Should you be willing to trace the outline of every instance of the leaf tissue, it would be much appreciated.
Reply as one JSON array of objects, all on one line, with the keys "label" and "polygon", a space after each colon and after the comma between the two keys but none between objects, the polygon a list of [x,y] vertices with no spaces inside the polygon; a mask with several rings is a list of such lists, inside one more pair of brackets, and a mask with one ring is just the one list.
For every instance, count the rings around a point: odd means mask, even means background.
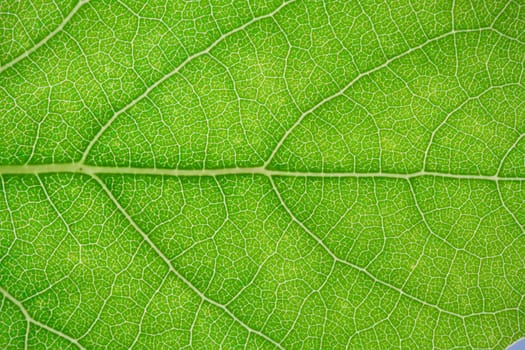
[{"label": "leaf tissue", "polygon": [[525,335],[525,2],[521,0],[384,1],[336,0],[53,0],[0,1],[0,349],[504,349]]}]

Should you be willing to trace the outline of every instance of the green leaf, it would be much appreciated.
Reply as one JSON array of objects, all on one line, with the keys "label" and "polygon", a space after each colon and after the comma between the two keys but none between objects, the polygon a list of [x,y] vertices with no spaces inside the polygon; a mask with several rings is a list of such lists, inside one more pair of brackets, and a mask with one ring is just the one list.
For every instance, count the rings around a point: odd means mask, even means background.
[{"label": "green leaf", "polygon": [[161,349],[196,348],[381,349],[503,349],[525,335],[525,5],[521,0],[394,1],[223,1],[111,0],[52,1],[1,1],[0,6],[0,304],[0,348]]}]

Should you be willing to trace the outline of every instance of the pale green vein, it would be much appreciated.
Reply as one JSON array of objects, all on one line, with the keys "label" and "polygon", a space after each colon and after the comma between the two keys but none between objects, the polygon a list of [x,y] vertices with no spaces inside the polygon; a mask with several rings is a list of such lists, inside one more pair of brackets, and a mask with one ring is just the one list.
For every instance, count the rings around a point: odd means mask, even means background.
[{"label": "pale green vein", "polygon": [[30,48],[21,54],[5,64],[0,67],[0,73],[10,68],[30,55],[44,45],[50,40],[63,30],[63,29],[80,9],[83,5],[89,2],[89,0],[80,0],[72,10],[55,29],[47,35],[35,45]]},{"label": "pale green vein", "polygon": [[506,177],[498,175],[457,174],[425,171],[406,173],[372,172],[367,173],[351,172],[318,172],[275,170],[259,167],[233,168],[209,169],[176,169],[154,168],[128,167],[116,167],[94,166],[76,163],[65,163],[61,164],[12,165],[6,165],[0,166],[0,175],[14,175],[56,173],[69,173],[90,175],[97,174],[145,175],[164,176],[209,176],[232,175],[263,175],[269,177],[275,176],[298,177],[339,178],[380,178],[409,179],[426,176],[439,177],[462,180],[507,181],[525,181],[525,177]]},{"label": "pale green vein", "polygon": [[268,166],[271,162],[284,143],[293,132],[302,122],[305,118],[330,101],[342,95],[355,84],[363,78],[372,74],[386,67],[393,62],[398,60],[408,55],[413,52],[423,48],[428,45],[450,36],[454,36],[460,33],[466,33],[490,31],[500,34],[500,33],[489,27],[490,28],[468,29],[451,31],[437,36],[428,40],[401,53],[388,59],[383,63],[368,70],[360,73],[355,77],[339,91],[323,99],[300,115],[296,121],[283,135],[278,142],[272,153],[266,161],[264,166]]},{"label": "pale green vein", "polygon": [[113,116],[103,125],[92,139],[86,148],[80,160],[80,163],[84,163],[91,150],[98,140],[119,116],[134,106],[140,101],[150,94],[155,89],[165,81],[175,75],[189,63],[197,58],[207,54],[215,47],[229,37],[264,19],[271,18],[277,14],[280,10],[289,4],[294,2],[296,0],[291,0],[283,3],[271,12],[267,14],[255,17],[246,23],[224,34],[223,34],[205,49],[187,57],[180,65],[148,87],[145,91],[125,106],[113,114]]},{"label": "pale green vein", "polygon": [[[441,313],[443,313],[462,319],[479,315],[492,314],[487,312],[481,312],[465,315],[454,312],[443,308],[438,305],[429,303],[422,299],[408,293],[402,289],[380,279],[364,268],[339,257],[315,234],[300,220],[291,211],[282,197],[273,179],[270,176],[270,182],[275,193],[283,207],[292,220],[298,224],[308,235],[316,241],[319,246],[320,246],[337,262],[347,266],[362,273],[375,282],[396,292],[420,304],[433,309]],[[518,308],[512,308],[505,311],[518,311]]]},{"label": "pale green vein", "polygon": [[[478,94],[474,96],[469,96],[453,109],[447,113],[439,125],[433,130],[431,134],[430,139],[425,149],[423,161],[423,169],[427,169],[427,162],[434,139],[437,133],[447,124],[449,120],[455,113],[459,111],[467,104],[472,101],[476,100],[480,100],[482,97],[495,89],[500,89],[506,87],[512,86],[516,86],[521,87],[522,85],[518,83],[511,83],[505,84],[492,86],[488,87]],[[506,154],[502,159],[500,166],[500,169],[503,163],[507,157],[508,153],[514,148],[519,140],[509,149]],[[498,168],[497,175],[500,171]]]},{"label": "pale green vein", "polygon": [[206,296],[177,270],[172,263],[141,228],[138,225],[120,203],[102,180],[97,175],[91,174],[92,178],[96,181],[120,212],[135,230],[139,233],[142,238],[164,262],[172,273],[204,301],[222,310],[236,322],[249,332],[259,336],[280,349],[284,349],[279,343],[260,331],[252,328],[241,320],[231,311],[224,305]]},{"label": "pale green vein", "polygon": [[[80,349],[85,350],[85,349],[77,340],[66,334],[58,330],[36,320],[32,317],[26,309],[21,302],[20,302],[5,289],[0,286],[0,292],[10,301],[19,308],[20,311],[23,315],[28,323],[28,324],[32,324],[41,328],[62,338],[68,341],[76,346]],[[27,345],[27,338],[26,340],[26,347]]]}]

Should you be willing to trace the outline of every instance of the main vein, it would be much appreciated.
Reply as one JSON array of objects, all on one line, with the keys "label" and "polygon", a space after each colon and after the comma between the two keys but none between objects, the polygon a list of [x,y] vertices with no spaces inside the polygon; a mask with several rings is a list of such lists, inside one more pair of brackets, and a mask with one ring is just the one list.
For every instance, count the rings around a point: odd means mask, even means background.
[{"label": "main vein", "polygon": [[70,173],[91,175],[104,174],[141,175],[166,176],[210,176],[233,175],[262,175],[270,177],[277,176],[300,177],[343,178],[388,178],[409,179],[417,177],[428,176],[467,180],[508,181],[524,181],[525,177],[508,177],[497,175],[456,174],[425,171],[421,171],[406,173],[382,172],[324,172],[276,170],[263,167],[230,168],[214,169],[177,169],[159,168],[125,167],[97,166],[78,163],[65,163],[63,164],[9,165],[0,166],[0,175],[14,175],[56,173]]}]

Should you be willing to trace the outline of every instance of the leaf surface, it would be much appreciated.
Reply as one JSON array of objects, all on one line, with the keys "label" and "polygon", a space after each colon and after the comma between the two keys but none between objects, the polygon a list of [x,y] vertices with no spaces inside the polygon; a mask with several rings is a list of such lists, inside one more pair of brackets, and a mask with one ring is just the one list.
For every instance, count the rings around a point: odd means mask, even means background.
[{"label": "leaf surface", "polygon": [[271,349],[454,348],[503,349],[525,335],[525,5],[522,1],[384,2],[336,1],[131,1],[84,0],[0,2],[0,275],[0,348],[145,349],[220,348]]}]

